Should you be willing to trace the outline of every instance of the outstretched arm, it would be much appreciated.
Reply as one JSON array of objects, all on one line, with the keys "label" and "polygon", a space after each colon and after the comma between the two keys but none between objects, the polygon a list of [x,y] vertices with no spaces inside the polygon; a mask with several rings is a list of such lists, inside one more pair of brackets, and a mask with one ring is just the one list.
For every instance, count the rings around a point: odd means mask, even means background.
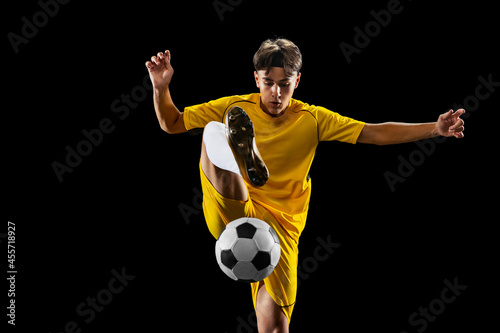
[{"label": "outstretched arm", "polygon": [[153,86],[154,96],[154,105],[156,114],[161,128],[168,133],[173,134],[186,132],[183,119],[183,113],[180,112],[174,104],[170,94],[169,87],[174,71],[170,63],[171,56],[170,51],[166,50],[165,53],[160,52],[155,56],[151,57],[151,61],[147,61],[146,63]]},{"label": "outstretched arm", "polygon": [[396,144],[421,140],[434,137],[439,135],[449,137],[453,136],[457,138],[464,138],[464,122],[460,117],[466,110],[460,109],[455,112],[451,110],[439,116],[437,122],[416,124],[391,122],[378,124],[366,124],[358,138],[358,142],[363,143],[382,145]]}]

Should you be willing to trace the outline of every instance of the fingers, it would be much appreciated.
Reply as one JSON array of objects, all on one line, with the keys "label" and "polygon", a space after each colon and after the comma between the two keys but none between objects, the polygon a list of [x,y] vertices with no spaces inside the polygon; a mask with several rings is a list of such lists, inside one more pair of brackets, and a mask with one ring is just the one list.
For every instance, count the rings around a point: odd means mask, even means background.
[{"label": "fingers", "polygon": [[458,121],[449,128],[449,130],[451,133],[462,132],[464,129],[464,121],[462,119],[458,119]]},{"label": "fingers", "polygon": [[453,112],[453,116],[457,118],[464,114],[466,111],[463,109],[458,109],[454,114]]},{"label": "fingers", "polygon": [[458,117],[465,113],[465,109],[459,109],[453,114],[453,118],[452,120],[454,121],[452,126],[450,126],[449,131],[454,137],[459,138],[463,138],[464,136],[463,132],[464,130],[464,120]]},{"label": "fingers", "polygon": [[455,113],[452,108],[450,110],[442,115],[443,117],[443,119],[457,118],[459,117],[466,112],[464,109],[458,109]]},{"label": "fingers", "polygon": [[463,109],[458,109],[457,111],[453,113],[453,119],[454,123],[453,124],[450,128],[450,131],[457,132],[462,132],[464,129],[464,120],[459,117],[464,114],[466,111]]},{"label": "fingers", "polygon": [[157,58],[161,61],[165,60],[168,63],[170,63],[171,55],[169,50],[165,50],[165,52],[158,52],[157,54]]},{"label": "fingers", "polygon": [[442,134],[448,136],[453,136],[457,138],[464,138],[463,130],[464,132],[464,120],[459,117],[466,112],[464,109],[459,109],[454,112],[452,108],[448,112],[444,113],[439,117],[438,122],[440,122],[447,125],[444,126],[448,127],[448,134]]},{"label": "fingers", "polygon": [[156,56],[153,56],[152,55],[151,60],[146,62],[145,65],[148,69],[152,69],[156,66],[160,65],[162,62],[166,61],[168,66],[169,62],[170,64],[171,55],[169,50],[166,50],[165,53],[162,52],[158,52]]},{"label": "fingers", "polygon": [[449,111],[445,113],[440,116],[443,120],[447,120],[451,118],[453,114],[453,110],[451,108]]}]

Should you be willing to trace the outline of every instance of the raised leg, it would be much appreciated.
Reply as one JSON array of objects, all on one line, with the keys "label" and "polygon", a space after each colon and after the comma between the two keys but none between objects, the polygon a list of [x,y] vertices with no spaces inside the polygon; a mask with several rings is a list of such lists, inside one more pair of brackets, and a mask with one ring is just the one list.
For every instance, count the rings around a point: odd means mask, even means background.
[{"label": "raised leg", "polygon": [[204,137],[202,141],[201,158],[200,162],[203,171],[208,179],[217,191],[219,193],[226,198],[244,201],[248,201],[248,195],[246,185],[240,174],[234,157],[225,137],[225,130],[223,124],[214,122],[207,125],[205,129]]}]

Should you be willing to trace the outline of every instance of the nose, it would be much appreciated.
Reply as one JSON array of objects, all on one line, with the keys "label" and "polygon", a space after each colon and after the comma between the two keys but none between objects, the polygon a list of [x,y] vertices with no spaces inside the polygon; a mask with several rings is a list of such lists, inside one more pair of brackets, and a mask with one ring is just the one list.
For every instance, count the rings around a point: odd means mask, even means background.
[{"label": "nose", "polygon": [[273,98],[277,97],[280,98],[281,96],[281,88],[278,86],[280,85],[274,84],[271,90],[272,92],[272,96]]}]

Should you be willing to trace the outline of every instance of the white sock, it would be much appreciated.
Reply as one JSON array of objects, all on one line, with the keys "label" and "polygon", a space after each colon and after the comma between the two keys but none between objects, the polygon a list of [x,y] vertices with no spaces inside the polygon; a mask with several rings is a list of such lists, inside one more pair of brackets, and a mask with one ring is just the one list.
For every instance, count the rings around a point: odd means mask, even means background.
[{"label": "white sock", "polygon": [[240,171],[226,137],[225,130],[225,124],[216,121],[212,121],[205,126],[203,136],[203,141],[205,145],[207,154],[208,157],[213,164],[219,168],[225,170],[241,175]]}]

